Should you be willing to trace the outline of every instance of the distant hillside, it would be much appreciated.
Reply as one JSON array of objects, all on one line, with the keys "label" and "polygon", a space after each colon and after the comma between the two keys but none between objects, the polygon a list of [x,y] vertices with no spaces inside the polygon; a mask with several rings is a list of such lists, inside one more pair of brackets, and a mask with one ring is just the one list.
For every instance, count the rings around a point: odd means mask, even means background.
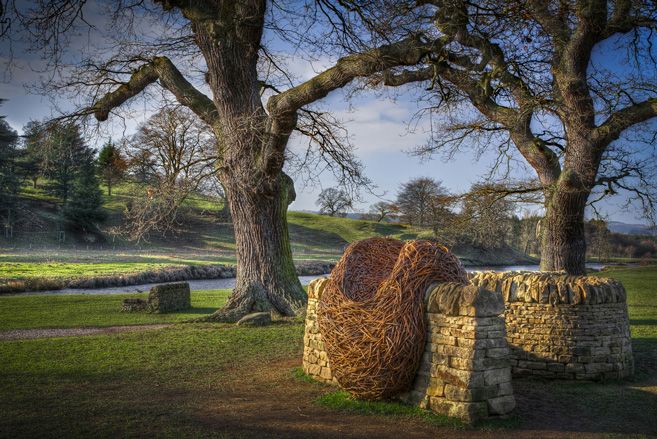
[{"label": "distant hillside", "polygon": [[640,224],[631,224],[620,222],[615,221],[611,221],[607,223],[608,229],[612,232],[616,233],[636,235],[657,235],[657,229],[651,227],[646,225]]},{"label": "distant hillside", "polygon": [[[110,232],[124,222],[123,212],[127,203],[134,199],[133,193],[141,188],[124,183],[113,188],[113,197],[104,197],[104,206],[108,219],[102,227],[103,235],[92,240],[66,231],[64,242],[60,242],[58,207],[55,200],[49,197],[40,190],[26,187],[22,195],[23,211],[28,213],[26,218],[16,226],[13,239],[0,238],[0,248],[16,250],[33,249],[83,249],[107,251],[132,251],[190,253],[212,254],[224,261],[234,260],[235,245],[232,224],[223,220],[220,214],[222,206],[217,200],[199,194],[189,197],[180,218],[179,232],[163,237],[152,237],[149,241],[136,244]],[[289,211],[288,219],[292,250],[296,260],[337,260],[350,242],[374,236],[386,236],[403,240],[432,237],[430,231],[403,224],[371,221],[327,216],[315,213]],[[511,249],[483,249],[470,246],[455,246],[454,251],[467,265],[534,264],[534,259]]]}]

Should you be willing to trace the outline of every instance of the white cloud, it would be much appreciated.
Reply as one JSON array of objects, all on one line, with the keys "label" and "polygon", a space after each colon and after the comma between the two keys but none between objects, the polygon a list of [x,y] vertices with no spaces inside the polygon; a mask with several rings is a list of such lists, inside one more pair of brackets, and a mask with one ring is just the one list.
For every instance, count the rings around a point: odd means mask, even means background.
[{"label": "white cloud", "polygon": [[418,145],[426,142],[428,134],[428,125],[424,121],[409,131],[409,123],[415,111],[408,103],[384,98],[378,99],[374,98],[360,103],[356,103],[353,111],[344,108],[332,113],[339,119],[344,121],[359,155],[364,158],[370,155],[386,152],[409,150]]}]

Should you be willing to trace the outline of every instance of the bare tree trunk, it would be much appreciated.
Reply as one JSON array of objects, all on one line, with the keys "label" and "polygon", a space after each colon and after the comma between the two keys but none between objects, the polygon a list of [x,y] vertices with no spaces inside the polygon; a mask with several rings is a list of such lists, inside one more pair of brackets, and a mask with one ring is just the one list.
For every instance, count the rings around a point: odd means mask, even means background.
[{"label": "bare tree trunk", "polygon": [[584,223],[584,214],[589,191],[578,185],[572,185],[573,180],[580,181],[572,171],[564,171],[555,191],[547,197],[546,214],[543,224],[540,271],[565,271],[569,274],[576,275],[586,274],[586,245]]},{"label": "bare tree trunk", "polygon": [[299,110],[358,78],[380,73],[388,68],[416,65],[430,50],[419,36],[410,36],[392,44],[383,45],[363,52],[344,56],[335,65],[305,82],[268,98],[265,111],[261,91],[265,83],[258,78],[258,57],[262,46],[267,4],[264,0],[242,0],[237,1],[203,2],[199,1],[161,2],[166,11],[175,7],[190,21],[195,43],[201,51],[207,67],[205,80],[212,93],[212,99],[196,89],[166,56],[153,57],[134,70],[128,83],[106,94],[92,105],[96,120],[106,120],[112,109],[118,107],[156,81],[173,94],[179,102],[192,110],[215,132],[217,143],[218,175],[225,187],[235,231],[238,268],[236,287],[226,306],[210,316],[209,320],[232,321],[251,311],[271,311],[287,316],[304,313],[307,297],[299,282],[293,265],[286,220],[287,205],[295,198],[292,182],[282,171],[290,135],[297,126]]},{"label": "bare tree trunk", "polygon": [[278,315],[291,316],[302,314],[307,302],[307,296],[298,279],[293,262],[288,233],[286,215],[288,205],[294,200],[295,196],[292,180],[282,172],[280,177],[264,194],[261,188],[252,187],[246,190],[244,185],[226,178],[224,183],[233,221],[236,244],[237,262],[237,273],[236,286],[225,307],[220,309],[208,318],[208,320],[233,322],[251,312],[270,311]]}]

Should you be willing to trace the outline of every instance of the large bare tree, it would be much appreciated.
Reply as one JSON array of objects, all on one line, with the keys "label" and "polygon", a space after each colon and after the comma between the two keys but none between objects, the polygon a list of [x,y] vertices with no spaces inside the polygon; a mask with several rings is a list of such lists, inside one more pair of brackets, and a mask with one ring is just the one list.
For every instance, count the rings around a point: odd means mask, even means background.
[{"label": "large bare tree", "polygon": [[[380,77],[382,83],[393,86],[415,83],[429,84],[427,113],[436,121],[433,138],[419,152],[432,154],[438,151],[450,154],[462,147],[498,148],[501,159],[519,154],[536,171],[536,184],[507,190],[509,194],[542,191],[546,216],[542,223],[541,269],[546,270],[564,270],[573,274],[585,273],[585,253],[584,218],[586,205],[603,196],[623,192],[636,200],[648,215],[655,215],[655,125],[649,122],[657,115],[657,77],[655,73],[654,31],[657,23],[657,5],[652,1],[612,0],[533,0],[513,1],[420,0],[405,2],[407,8],[430,7],[424,26],[435,31],[433,52],[426,63],[412,69],[391,69]],[[360,9],[362,14],[376,14],[364,1]]]},{"label": "large bare tree", "polygon": [[338,188],[331,187],[323,190],[319,195],[316,203],[320,208],[320,213],[330,216],[339,216],[343,217],[346,216],[348,209],[353,209],[353,200],[346,191]]},{"label": "large bare tree", "polygon": [[[415,65],[431,50],[432,42],[414,30],[414,14],[399,16],[405,21],[385,38],[365,37],[367,26],[363,16],[360,32],[355,21],[346,21],[349,6],[324,0],[301,2],[270,2],[263,0],[157,0],[153,2],[118,0],[113,3],[115,19],[129,19],[120,27],[127,30],[115,38],[113,51],[102,59],[92,56],[76,64],[73,75],[65,71],[66,85],[86,90],[89,101],[78,114],[93,114],[98,121],[103,121],[153,84],[162,87],[207,124],[215,135],[219,177],[225,189],[235,230],[237,261],[236,287],[224,308],[215,313],[215,319],[230,321],[252,311],[274,311],[289,317],[305,309],[306,297],[294,270],[286,220],[287,206],[296,198],[292,180],[283,171],[289,138],[295,129],[310,137],[322,155],[343,165],[350,154],[341,146],[328,118],[308,106],[356,80],[401,65]],[[85,19],[83,0],[37,1],[31,10],[19,13],[37,48],[47,48],[51,63],[62,63],[67,58],[52,45],[63,44],[62,35]],[[295,81],[266,44],[265,33],[278,35],[278,43],[296,46],[298,53],[314,53],[335,61],[331,67],[304,81]],[[129,41],[130,30],[137,25],[152,27],[148,37],[138,41]],[[287,81],[277,86],[269,81],[271,71]],[[342,165],[341,172],[352,175],[357,169]],[[305,44],[312,46],[307,52],[298,47]],[[315,30],[317,22],[322,22],[320,32]],[[178,35],[171,35],[171,29],[179,29]]]},{"label": "large bare tree", "polygon": [[397,208],[403,219],[410,224],[427,227],[431,226],[437,231],[447,218],[449,209],[453,203],[453,199],[441,182],[428,177],[419,177],[402,184],[401,183],[396,202]]},{"label": "large bare tree", "polygon": [[216,168],[215,147],[215,139],[209,128],[191,112],[184,107],[165,107],[149,118],[147,122],[140,125],[137,133],[124,143],[124,150],[134,168],[133,175],[146,176],[143,182],[148,182],[148,186],[136,185],[133,189],[134,198],[125,210],[126,222],[119,230],[135,241],[147,239],[152,232],[164,237],[168,233],[175,230],[179,222],[178,218],[183,204],[190,194],[207,186],[214,177]]}]

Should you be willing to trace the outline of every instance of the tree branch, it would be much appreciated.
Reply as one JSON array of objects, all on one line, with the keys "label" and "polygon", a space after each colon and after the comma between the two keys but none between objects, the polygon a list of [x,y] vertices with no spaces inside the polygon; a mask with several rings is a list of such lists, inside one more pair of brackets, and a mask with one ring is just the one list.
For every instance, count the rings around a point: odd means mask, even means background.
[{"label": "tree branch", "polygon": [[407,38],[396,43],[382,46],[362,53],[348,55],[339,59],[334,66],[303,83],[269,99],[267,106],[270,115],[274,117],[286,114],[291,114],[304,106],[327,96],[330,92],[343,87],[356,78],[370,75],[393,67],[405,65],[416,65],[429,51],[430,47],[417,38]]},{"label": "tree branch", "polygon": [[627,33],[637,28],[646,27],[655,27],[657,23],[654,16],[648,16],[637,14],[631,14],[633,5],[631,0],[616,0],[614,10],[607,24],[607,26],[603,35],[603,39],[608,38],[617,33]]},{"label": "tree branch", "polygon": [[503,126],[509,133],[519,151],[536,170],[543,184],[546,185],[556,181],[560,173],[560,167],[558,158],[543,139],[534,135],[531,130],[531,120],[532,112],[530,102],[521,101],[531,108],[526,109],[522,107],[520,111],[497,103],[491,96],[485,86],[469,77],[466,73],[453,68],[446,62],[440,62],[431,67],[413,71],[406,70],[398,74],[388,73],[384,75],[384,84],[397,86],[412,82],[430,80],[434,75],[438,75],[453,84],[468,96],[471,103],[487,118]]},{"label": "tree branch", "polygon": [[156,57],[133,72],[128,82],[123,84],[115,90],[106,94],[94,104],[91,108],[97,120],[106,121],[111,110],[118,107],[141,92],[149,85],[159,80],[161,85],[172,93],[181,104],[189,108],[205,122],[210,125],[214,125],[217,121],[217,111],[212,100],[195,88],[181,73],[167,57]]},{"label": "tree branch", "polygon": [[621,133],[626,129],[634,125],[648,120],[657,116],[657,98],[652,98],[627,107],[617,111],[607,118],[608,119],[593,131],[593,139],[599,148],[604,148],[612,141],[618,139]]},{"label": "tree branch", "polygon": [[410,83],[426,81],[433,79],[436,75],[434,67],[424,67],[424,68],[413,70],[406,69],[398,73],[393,74],[392,72],[388,71],[384,72],[383,77],[383,85],[397,87]]},{"label": "tree branch", "polygon": [[548,2],[541,0],[530,0],[528,3],[529,9],[531,13],[546,33],[553,37],[557,45],[563,45],[570,38],[570,31],[563,17],[553,14],[548,8]]}]

